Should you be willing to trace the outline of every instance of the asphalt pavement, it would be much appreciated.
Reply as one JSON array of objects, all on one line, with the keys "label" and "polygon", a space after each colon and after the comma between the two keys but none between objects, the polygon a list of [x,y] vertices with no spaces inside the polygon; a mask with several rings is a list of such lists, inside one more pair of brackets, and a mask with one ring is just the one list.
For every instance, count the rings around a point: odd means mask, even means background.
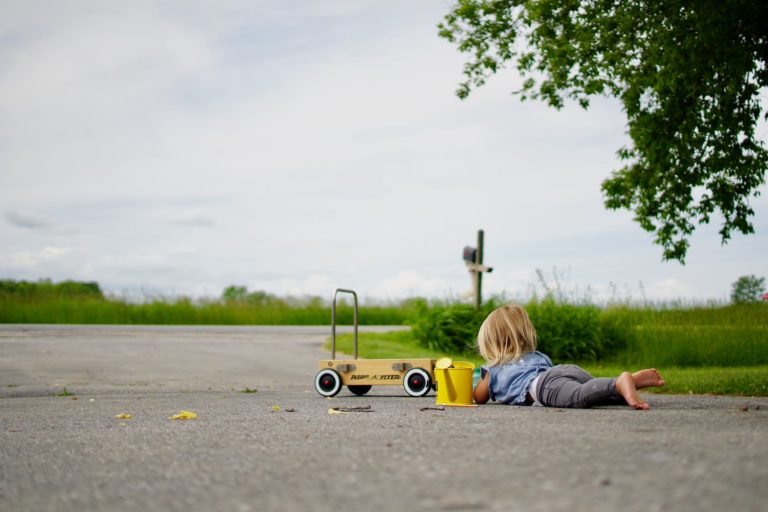
[{"label": "asphalt pavement", "polygon": [[[623,406],[576,410],[496,405],[435,410],[434,395],[412,399],[399,387],[379,388],[360,398],[344,390],[332,400],[320,397],[312,388],[318,360],[328,356],[321,343],[331,334],[328,327],[174,327],[28,326],[0,325],[0,511],[110,510],[227,511],[377,510],[602,511],[764,511],[768,502],[768,398],[646,395],[651,411],[635,411]],[[194,420],[169,420],[183,409],[197,413]],[[329,408],[358,407],[360,412],[329,414]]]}]

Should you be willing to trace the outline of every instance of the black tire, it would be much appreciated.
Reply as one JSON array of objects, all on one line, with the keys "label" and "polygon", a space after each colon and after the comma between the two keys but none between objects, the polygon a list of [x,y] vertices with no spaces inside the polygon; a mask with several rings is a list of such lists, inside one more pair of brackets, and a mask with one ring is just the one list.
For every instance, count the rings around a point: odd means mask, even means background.
[{"label": "black tire", "polygon": [[360,396],[364,395],[370,391],[372,387],[371,385],[349,385],[348,388],[350,392],[358,396]]},{"label": "black tire", "polygon": [[403,386],[405,390],[410,396],[417,397],[425,396],[432,388],[432,383],[431,378],[428,372],[421,368],[413,368],[404,375]]},{"label": "black tire", "polygon": [[335,396],[341,390],[342,386],[341,378],[335,370],[331,369],[323,369],[316,375],[315,382],[315,389],[321,396],[328,397]]}]

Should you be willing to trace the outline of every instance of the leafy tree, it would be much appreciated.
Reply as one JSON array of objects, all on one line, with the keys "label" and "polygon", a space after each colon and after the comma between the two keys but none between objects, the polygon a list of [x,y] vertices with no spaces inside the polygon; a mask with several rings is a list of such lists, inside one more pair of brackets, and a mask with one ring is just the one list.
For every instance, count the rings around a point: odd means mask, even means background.
[{"label": "leafy tree", "polygon": [[761,277],[759,278],[753,275],[739,277],[737,281],[732,284],[731,301],[737,304],[753,302],[757,302],[761,300],[761,295],[765,289],[765,278]]},{"label": "leafy tree", "polygon": [[231,285],[226,287],[222,293],[222,299],[226,301],[241,302],[247,300],[248,292],[247,287],[243,286]]},{"label": "leafy tree", "polygon": [[261,290],[257,290],[252,292],[248,291],[247,286],[229,285],[223,291],[221,297],[225,302],[235,302],[265,305],[267,304],[281,302],[281,300],[274,295]]},{"label": "leafy tree", "polygon": [[768,163],[766,144],[755,135],[755,127],[763,112],[758,93],[768,85],[768,1],[756,0],[459,0],[439,25],[439,35],[457,45],[459,51],[469,55],[464,67],[465,80],[456,93],[462,99],[502,68],[511,63],[525,80],[518,93],[522,99],[540,99],[559,110],[569,98],[587,109],[591,96],[616,96],[622,103],[632,144],[617,151],[624,164],[601,184],[606,208],[631,210],[642,228],[655,234],[655,242],[663,247],[663,259],[683,262],[696,224],[709,222],[713,215],[723,216],[719,233],[724,244],[734,231],[753,234],[751,198],[758,196]]}]

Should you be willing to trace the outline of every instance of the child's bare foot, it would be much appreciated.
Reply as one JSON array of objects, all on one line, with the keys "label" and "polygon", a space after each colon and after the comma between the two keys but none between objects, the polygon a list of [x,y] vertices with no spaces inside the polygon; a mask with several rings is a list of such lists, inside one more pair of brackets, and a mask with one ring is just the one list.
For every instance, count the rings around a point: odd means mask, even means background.
[{"label": "child's bare foot", "polygon": [[637,389],[633,375],[628,372],[624,372],[616,379],[615,386],[617,391],[625,400],[630,407],[639,410],[647,410],[651,407],[642,400],[637,393]]},{"label": "child's bare foot", "polygon": [[632,378],[634,381],[637,389],[641,389],[649,387],[660,387],[665,385],[665,382],[656,369],[652,368],[639,371],[632,374]]}]

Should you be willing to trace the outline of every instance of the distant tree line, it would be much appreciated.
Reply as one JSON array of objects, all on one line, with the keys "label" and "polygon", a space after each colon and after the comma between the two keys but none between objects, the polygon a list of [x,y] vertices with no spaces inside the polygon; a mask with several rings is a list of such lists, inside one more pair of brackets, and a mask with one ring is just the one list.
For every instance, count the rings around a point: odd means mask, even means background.
[{"label": "distant tree line", "polygon": [[105,299],[104,295],[98,283],[96,282],[83,282],[70,280],[54,283],[49,279],[41,279],[37,281],[33,281],[2,279],[0,282],[0,295],[23,297],[72,297],[98,299]]},{"label": "distant tree line", "polygon": [[[106,298],[98,283],[68,280],[55,283],[48,279],[42,279],[35,281],[0,279],[0,297],[38,298],[55,297],[81,298],[105,300]],[[262,290],[249,291],[246,286],[230,285],[225,288],[220,297],[221,302],[257,305],[278,305],[288,307],[325,307],[326,305],[322,298],[316,296],[300,297],[280,297]],[[753,275],[749,275],[741,277],[732,284],[731,295],[731,302],[738,304],[752,302],[760,302],[766,300],[766,278]],[[418,303],[419,299],[405,300],[401,305],[407,309]],[[342,299],[341,304],[346,304]]]}]

